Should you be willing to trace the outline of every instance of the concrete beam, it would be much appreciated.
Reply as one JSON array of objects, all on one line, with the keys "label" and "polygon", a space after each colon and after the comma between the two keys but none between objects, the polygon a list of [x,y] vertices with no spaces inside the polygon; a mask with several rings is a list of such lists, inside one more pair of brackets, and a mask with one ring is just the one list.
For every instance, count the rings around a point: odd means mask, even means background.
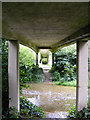
[{"label": "concrete beam", "polygon": [[9,87],[9,99],[10,97],[9,103],[9,107],[15,106],[18,110],[19,111],[20,110],[19,105],[19,44],[17,40],[12,40],[14,41],[9,40],[11,41],[8,41],[8,73]]},{"label": "concrete beam", "polygon": [[[64,39],[52,46],[52,48],[54,51],[55,52],[59,49],[60,49],[67,46],[74,44],[78,41],[87,41],[90,36],[90,33],[86,34],[84,34],[77,37],[73,36],[76,38],[70,37],[68,37]],[[76,32],[79,33],[79,32],[80,31]]]},{"label": "concrete beam", "polygon": [[85,107],[86,108],[87,107],[88,93],[88,41],[84,42],[86,41],[82,42],[81,40],[81,42],[77,42],[77,80],[76,95],[76,110],[79,111]]}]

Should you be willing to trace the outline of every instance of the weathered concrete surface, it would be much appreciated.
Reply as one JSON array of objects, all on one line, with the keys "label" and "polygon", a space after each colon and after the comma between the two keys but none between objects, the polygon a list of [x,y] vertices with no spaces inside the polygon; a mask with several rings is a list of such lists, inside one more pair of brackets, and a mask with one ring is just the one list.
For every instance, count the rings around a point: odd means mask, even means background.
[{"label": "weathered concrete surface", "polygon": [[[71,44],[72,40],[71,42],[70,40],[82,35],[88,32],[88,26],[87,28],[88,22],[88,4],[86,1],[85,3],[81,2],[82,3],[76,2],[78,3],[72,2],[60,2],[62,3],[48,2],[41,3],[37,2],[31,3],[24,2],[20,3],[16,2],[17,3],[11,2],[7,3],[3,3],[3,38],[11,39],[15,40],[19,40],[20,42],[21,43],[29,47],[30,47],[37,52],[39,48],[47,48],[47,47],[55,50],[56,49],[63,45],[68,43],[70,41]],[[83,28],[84,26],[84,30]]]},{"label": "weathered concrete surface", "polygon": [[78,111],[84,108],[85,107],[86,108],[87,107],[88,93],[88,41],[86,42],[77,42],[77,84],[76,99],[76,110]]},{"label": "weathered concrete surface", "polygon": [[9,46],[8,55],[8,73],[9,87],[9,99],[10,97],[9,103],[9,107],[15,106],[18,111],[20,110],[19,101],[19,45],[18,41],[9,41],[8,46],[9,44],[8,48]]},{"label": "weathered concrete surface", "polygon": [[[40,48],[45,48],[51,49],[52,52],[54,52],[61,46],[65,46],[66,44],[70,44],[76,42],[77,40],[81,41],[83,37],[83,40],[88,40],[85,38],[89,35],[86,34],[89,33],[88,28],[88,3],[62,3],[34,3],[14,3],[10,2],[12,3],[3,3],[3,24],[2,28],[3,34],[3,38],[5,38],[9,40],[17,40],[21,43],[27,46],[32,48],[36,53],[38,53]],[[77,109],[79,110],[87,104],[87,73],[88,73],[87,69],[86,69],[88,65],[86,61],[87,57],[87,50],[81,48],[83,47],[79,46],[80,47],[78,53],[79,57],[78,64],[79,64],[78,69],[79,73],[78,74],[79,76],[78,81],[77,96],[78,94],[77,101]],[[16,106],[19,110],[19,100],[18,93],[19,95],[18,86],[18,68],[19,66],[17,65],[18,61],[17,48],[11,44],[13,46],[10,48],[9,57],[9,71],[11,75],[11,78],[9,78],[9,83],[10,81],[9,88],[10,96],[12,100],[9,104]],[[82,84],[83,82],[84,86]],[[85,65],[85,70],[84,68]]]}]

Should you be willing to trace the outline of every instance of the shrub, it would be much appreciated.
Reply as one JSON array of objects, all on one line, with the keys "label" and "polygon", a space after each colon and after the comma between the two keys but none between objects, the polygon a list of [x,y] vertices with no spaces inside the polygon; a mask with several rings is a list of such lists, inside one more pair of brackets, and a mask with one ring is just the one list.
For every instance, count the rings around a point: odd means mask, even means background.
[{"label": "shrub", "polygon": [[22,93],[22,87],[27,87],[25,88],[29,87],[30,88],[29,86],[24,83],[27,83],[38,82],[42,81],[44,76],[43,71],[43,69],[38,67],[38,65],[33,65],[30,67],[28,66],[27,68],[24,64],[24,66],[20,67],[20,93]]},{"label": "shrub", "polygon": [[88,108],[83,108],[83,109],[77,112],[76,111],[76,106],[72,106],[70,110],[69,109],[69,113],[68,118],[90,118],[90,106],[86,107]]},{"label": "shrub", "polygon": [[8,41],[6,39],[2,39],[2,113],[4,116],[5,112],[5,110],[6,112],[9,107],[9,101],[8,88]]},{"label": "shrub", "polygon": [[35,56],[36,56],[34,51],[27,47],[22,45],[18,45],[20,46],[19,59],[19,66],[21,67],[25,65],[26,67],[29,66],[29,67],[33,65],[34,63],[35,65]]},{"label": "shrub", "polygon": [[42,62],[43,64],[47,64],[48,60],[48,58],[42,58]]},{"label": "shrub", "polygon": [[5,119],[14,118],[23,118],[24,117],[33,118],[38,117],[36,118],[41,118],[45,117],[44,114],[43,108],[42,110],[40,107],[38,107],[30,102],[31,101],[26,100],[25,97],[21,97],[23,98],[20,98],[20,112],[18,112],[18,111],[14,106],[9,108],[9,109],[6,110],[4,115],[2,117],[3,119],[7,118]]},{"label": "shrub", "polygon": [[20,98],[20,115],[27,117],[33,118],[34,117],[38,117],[43,118],[44,116],[44,111],[39,107],[38,107],[30,102],[31,101],[26,100],[25,97],[21,97],[23,98]]},{"label": "shrub", "polygon": [[54,71],[56,72],[51,73],[52,79],[52,81],[60,81],[60,73],[58,71]]},{"label": "shrub", "polygon": [[21,117],[20,116],[20,114],[17,109],[13,106],[13,107],[8,108],[10,109],[5,110],[5,112],[3,116],[2,114],[2,119],[17,118]]},{"label": "shrub", "polygon": [[37,65],[33,65],[30,67],[22,66],[20,69],[20,83],[22,81],[24,83],[37,82],[42,81],[43,77],[43,69],[38,67]]},{"label": "shrub", "polygon": [[[53,73],[53,74],[51,74],[52,76],[54,74],[54,76],[56,78],[53,78],[53,76],[52,77],[52,80],[54,80],[56,81],[56,79],[54,79],[57,78],[57,81],[64,82],[67,81],[71,81],[76,80],[76,50],[74,46],[74,48],[70,46],[70,47],[65,48],[57,51],[55,54],[55,63],[52,67],[50,71],[50,73]],[[56,75],[55,73],[57,70],[60,75],[60,77],[57,77],[57,74]]]}]

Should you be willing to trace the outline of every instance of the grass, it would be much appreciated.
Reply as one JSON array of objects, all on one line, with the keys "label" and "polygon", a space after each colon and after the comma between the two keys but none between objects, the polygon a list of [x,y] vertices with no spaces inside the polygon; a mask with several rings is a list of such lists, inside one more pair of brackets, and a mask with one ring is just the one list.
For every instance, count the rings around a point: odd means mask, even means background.
[{"label": "grass", "polygon": [[66,86],[76,87],[76,80],[72,80],[74,81],[68,81],[61,83],[63,82],[57,81],[52,82],[57,85],[61,85]]},{"label": "grass", "polygon": [[[74,81],[68,81],[64,82],[58,81],[53,81],[54,84],[58,85],[69,86],[76,87],[76,80],[72,80]],[[88,89],[90,89],[90,80],[88,80]]]},{"label": "grass", "polygon": [[90,78],[88,81],[88,87],[90,90]]}]

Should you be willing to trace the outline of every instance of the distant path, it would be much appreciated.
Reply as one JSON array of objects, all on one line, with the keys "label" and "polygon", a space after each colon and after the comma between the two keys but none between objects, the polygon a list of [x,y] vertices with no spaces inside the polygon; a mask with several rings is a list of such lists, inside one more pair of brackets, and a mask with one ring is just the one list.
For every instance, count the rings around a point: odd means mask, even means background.
[{"label": "distant path", "polygon": [[50,78],[50,74],[48,69],[43,69],[44,75],[44,81],[42,82],[51,82]]},{"label": "distant path", "polygon": [[52,81],[50,79],[50,75],[49,70],[52,68],[50,66],[41,64],[40,63],[39,67],[43,68],[44,75],[44,79],[43,82],[46,83],[52,83]]}]

